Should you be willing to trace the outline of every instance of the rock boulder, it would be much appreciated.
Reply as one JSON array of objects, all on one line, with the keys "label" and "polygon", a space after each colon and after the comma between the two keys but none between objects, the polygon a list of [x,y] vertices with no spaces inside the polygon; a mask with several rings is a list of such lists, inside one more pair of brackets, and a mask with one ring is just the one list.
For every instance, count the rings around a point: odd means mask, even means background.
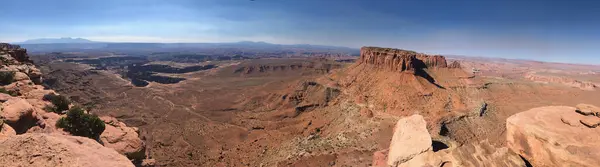
[{"label": "rock boulder", "polygon": [[432,142],[431,137],[426,127],[426,123],[424,119],[421,115],[413,115],[408,117],[403,118],[398,121],[394,129],[394,133],[390,144],[389,149],[387,164],[391,166],[397,166],[409,160],[418,155],[426,152],[430,150],[432,146]]},{"label": "rock boulder", "polygon": [[587,116],[588,115],[593,115],[599,117],[600,117],[600,107],[594,106],[595,105],[585,104],[580,104],[576,105],[576,112]]},{"label": "rock boulder", "polygon": [[33,110],[34,110],[32,105],[25,100],[20,98],[11,98],[2,104],[3,108],[1,113],[0,114],[5,120],[7,123],[12,124],[16,123],[22,119],[28,117],[32,117]]},{"label": "rock boulder", "polygon": [[[14,136],[16,135],[16,131],[10,126],[1,122],[0,123],[0,141],[7,139],[9,137]],[[2,121],[1,118],[0,121]]]},{"label": "rock boulder", "polygon": [[29,76],[26,74],[22,72],[15,72],[14,79],[16,81],[30,80]]},{"label": "rock boulder", "polygon": [[534,166],[576,166],[587,167],[600,166],[600,140],[600,128],[591,128],[586,126],[582,126],[581,121],[588,119],[597,119],[597,116],[587,116],[577,113],[575,107],[559,106],[549,106],[536,108],[516,114],[508,118],[506,123],[507,131],[507,146],[515,152],[519,154],[530,162]]},{"label": "rock boulder", "polygon": [[423,68],[443,68],[447,67],[447,63],[444,56],[434,55],[428,55],[411,51],[396,49],[389,48],[367,47],[361,47],[361,56],[358,63],[366,64],[370,64],[383,69],[391,71],[395,71],[399,72],[406,71],[410,71],[414,72],[416,69]]},{"label": "rock boulder", "polygon": [[120,153],[126,155],[129,159],[141,160],[145,158],[145,145],[143,141],[139,138],[138,129],[134,127],[127,127],[123,122],[119,122],[116,118],[105,116],[100,118],[105,122],[106,127],[104,132],[100,136],[101,143],[105,146],[113,149]]},{"label": "rock boulder", "polygon": [[59,135],[59,134],[28,133],[26,134],[13,136],[0,142],[0,164],[10,164],[10,166],[75,166],[98,167],[110,166],[117,167],[133,167],[133,163],[124,156],[109,148],[104,147],[97,142],[91,139],[83,137]]}]

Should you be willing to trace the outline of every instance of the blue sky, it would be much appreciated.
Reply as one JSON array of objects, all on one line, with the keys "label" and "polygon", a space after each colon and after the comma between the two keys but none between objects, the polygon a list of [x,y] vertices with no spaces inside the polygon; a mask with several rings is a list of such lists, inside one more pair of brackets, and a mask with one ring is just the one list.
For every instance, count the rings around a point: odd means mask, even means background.
[{"label": "blue sky", "polygon": [[123,42],[229,42],[246,40],[288,44],[304,43],[356,47],[368,45],[409,49],[427,53],[533,59],[547,61],[600,64],[600,2],[591,0],[389,0],[189,0],[16,0],[0,7],[1,14],[0,41],[9,42],[17,42],[35,38],[80,37],[98,41]]}]

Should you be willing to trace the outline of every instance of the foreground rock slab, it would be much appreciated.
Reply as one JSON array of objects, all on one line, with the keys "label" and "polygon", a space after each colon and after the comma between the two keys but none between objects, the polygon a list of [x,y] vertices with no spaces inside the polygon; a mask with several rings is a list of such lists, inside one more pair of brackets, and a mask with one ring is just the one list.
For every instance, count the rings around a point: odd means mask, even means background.
[{"label": "foreground rock slab", "polygon": [[585,104],[580,104],[576,105],[576,112],[577,112],[584,115],[593,115],[599,117],[600,117],[600,107],[594,106],[595,105]]},{"label": "foreground rock slab", "polygon": [[134,165],[124,156],[109,148],[104,147],[97,142],[91,139],[82,137],[51,134],[33,133],[35,134],[26,134],[13,136],[0,142],[0,166],[8,164],[11,166],[74,166],[97,167],[111,166],[112,167],[133,167]]},{"label": "foreground rock slab", "polygon": [[564,106],[551,106],[536,108],[513,115],[507,119],[507,143],[508,147],[529,161],[534,166],[578,166],[587,167],[600,166],[600,128],[592,128],[585,126],[578,125],[576,121],[590,119],[589,117],[596,117],[591,115],[587,116],[576,112],[576,108]]},{"label": "foreground rock slab", "polygon": [[395,127],[393,136],[390,144],[387,164],[391,166],[397,166],[409,160],[418,155],[428,151],[431,149],[432,143],[431,137],[426,127],[426,123],[422,115],[413,115],[408,117],[403,118],[398,121]]},{"label": "foreground rock slab", "polygon": [[111,148],[124,155],[131,159],[141,160],[145,158],[145,145],[143,141],[139,138],[138,129],[134,127],[127,127],[123,122],[119,122],[116,118],[104,116],[100,118],[106,123],[106,127],[105,131],[101,134],[100,139],[104,146]]},{"label": "foreground rock slab", "polygon": [[[0,141],[16,135],[16,131],[10,126],[2,122],[0,122]],[[2,121],[1,118],[0,121]]]}]

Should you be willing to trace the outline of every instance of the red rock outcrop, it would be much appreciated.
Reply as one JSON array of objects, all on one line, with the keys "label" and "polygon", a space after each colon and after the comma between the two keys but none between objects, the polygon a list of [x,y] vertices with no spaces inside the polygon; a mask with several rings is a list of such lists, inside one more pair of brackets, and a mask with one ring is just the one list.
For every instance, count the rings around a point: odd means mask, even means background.
[{"label": "red rock outcrop", "polygon": [[594,115],[584,115],[583,112],[576,112],[576,107],[560,106],[549,106],[545,107],[534,108],[514,115],[508,118],[506,125],[507,143],[508,147],[526,159],[534,166],[578,166],[585,167],[600,166],[600,151],[600,128],[591,127],[589,124],[596,124],[600,123],[600,119]]},{"label": "red rock outcrop", "polygon": [[457,61],[453,61],[449,66],[448,64],[448,68],[462,68],[460,63]]},{"label": "red rock outcrop", "polygon": [[434,56],[416,52],[404,50],[388,48],[370,47],[361,47],[361,56],[358,63],[371,64],[383,69],[400,72],[405,71],[414,71],[419,68],[443,68],[447,67],[447,63],[444,56],[434,55]]},{"label": "red rock outcrop", "polygon": [[105,147],[111,148],[122,154],[126,155],[129,159],[142,160],[145,158],[145,145],[143,141],[139,138],[138,129],[134,127],[127,127],[124,122],[119,122],[116,118],[112,117],[104,116],[99,118],[104,121],[106,129],[100,136],[100,140]]},{"label": "red rock outcrop", "polygon": [[10,137],[16,135],[16,131],[10,126],[9,125],[2,122],[0,122],[0,141],[1,141]]},{"label": "red rock outcrop", "polygon": [[134,127],[128,127],[123,123],[111,117],[102,117],[106,124],[106,128],[97,141],[81,137],[70,136],[69,132],[64,131],[56,126],[56,122],[65,115],[45,111],[43,108],[50,104],[47,95],[57,93],[52,90],[48,90],[40,85],[42,79],[40,70],[35,67],[27,55],[26,50],[15,45],[0,43],[0,71],[14,74],[13,83],[4,83],[0,88],[11,94],[0,93],[0,166],[7,164],[11,166],[134,166],[127,157],[142,163],[153,164],[151,159],[145,159],[145,144],[139,137],[138,129]]},{"label": "red rock outcrop", "polygon": [[27,54],[27,50],[23,48],[22,48],[18,45],[13,45],[5,43],[0,43],[0,52],[3,52],[7,53],[18,62],[27,63],[32,63],[32,62]]},{"label": "red rock outcrop", "polygon": [[420,53],[419,52],[416,56],[416,58],[424,63],[426,67],[443,68],[447,67],[447,62],[444,56],[436,55],[428,55]]},{"label": "red rock outcrop", "polygon": [[457,147],[450,146],[450,148],[436,150],[434,142],[442,142],[432,140],[432,139],[426,127],[426,123],[422,116],[418,115],[403,118],[398,121],[395,128],[393,138],[388,149],[378,151],[373,154],[372,166],[379,166],[407,167],[420,166],[472,166],[476,167],[480,166],[493,167],[518,166],[525,166],[525,162],[515,153],[506,147],[498,147],[491,145],[487,140],[467,144]]},{"label": "red rock outcrop", "polygon": [[4,140],[0,141],[0,166],[8,165],[9,166],[86,166],[90,167],[97,166],[133,167],[133,163],[124,156],[109,148],[104,147],[97,142],[89,138],[73,136],[68,136],[56,134],[30,133],[26,134],[12,136]]}]

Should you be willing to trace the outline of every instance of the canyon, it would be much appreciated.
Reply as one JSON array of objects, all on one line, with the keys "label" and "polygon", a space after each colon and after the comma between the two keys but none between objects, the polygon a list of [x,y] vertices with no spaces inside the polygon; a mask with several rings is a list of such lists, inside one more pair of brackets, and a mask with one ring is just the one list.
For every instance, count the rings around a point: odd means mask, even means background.
[{"label": "canyon", "polygon": [[[21,64],[27,64],[30,70],[22,72],[31,79],[4,86],[8,90],[19,92],[16,98],[26,99],[22,103],[29,103],[46,126],[34,125],[21,126],[9,121],[7,125],[13,127],[15,133],[2,131],[0,139],[7,133],[14,139],[0,142],[15,143],[34,141],[30,147],[46,147],[39,142],[61,143],[59,148],[97,149],[102,152],[96,158],[115,162],[151,166],[444,166],[554,166],[562,164],[571,164],[579,166],[594,166],[599,164],[588,153],[597,148],[596,139],[595,131],[598,121],[599,94],[595,88],[600,67],[596,66],[533,62],[524,60],[512,60],[433,55],[398,49],[373,47],[361,47],[359,57],[313,56],[286,57],[269,55],[248,57],[231,55],[210,54],[177,56],[156,56],[171,54],[162,52],[146,56],[122,54],[112,51],[79,53],[47,53],[26,57],[26,50],[12,45],[1,45],[9,56]],[[87,107],[107,125],[102,144],[90,139],[67,135],[55,128],[48,130],[61,115],[46,112],[40,109],[51,102],[42,100],[47,91],[68,97],[76,104]],[[183,79],[176,82],[164,82],[141,76],[155,76]],[[0,147],[0,154],[7,155],[16,148],[11,145]],[[556,141],[565,151],[558,150],[545,141]],[[4,69],[22,69],[9,62]],[[9,100],[2,103],[4,108],[15,103]],[[78,141],[86,146],[73,146],[71,141]],[[542,75],[569,79],[545,79]],[[136,84],[135,78],[143,80],[145,84]],[[19,156],[26,156],[30,152],[19,152]],[[549,161],[565,156],[573,158]],[[114,138],[125,134],[126,140]],[[128,148],[123,145],[136,145],[140,147]],[[38,138],[37,133],[48,134]]]}]

